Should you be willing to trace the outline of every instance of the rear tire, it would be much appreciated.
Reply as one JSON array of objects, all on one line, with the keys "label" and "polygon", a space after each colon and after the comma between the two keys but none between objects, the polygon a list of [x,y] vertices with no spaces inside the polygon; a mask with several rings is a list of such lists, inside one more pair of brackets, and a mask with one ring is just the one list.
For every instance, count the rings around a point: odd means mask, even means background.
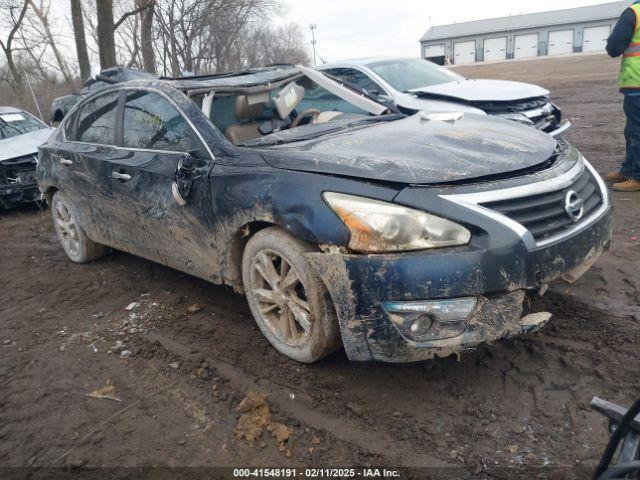
[{"label": "rear tire", "polygon": [[75,208],[67,195],[60,191],[56,191],[52,199],[51,207],[55,229],[61,244],[66,254],[73,262],[80,263],[84,263],[95,260],[104,256],[108,253],[108,248],[89,239],[79,222],[79,218]]},{"label": "rear tire", "polygon": [[328,291],[305,257],[305,253],[317,251],[314,247],[299,240],[277,227],[270,227],[255,234],[248,242],[243,255],[242,270],[244,287],[249,306],[260,329],[269,342],[281,353],[296,361],[304,363],[314,363],[341,347],[340,331],[334,307]]}]

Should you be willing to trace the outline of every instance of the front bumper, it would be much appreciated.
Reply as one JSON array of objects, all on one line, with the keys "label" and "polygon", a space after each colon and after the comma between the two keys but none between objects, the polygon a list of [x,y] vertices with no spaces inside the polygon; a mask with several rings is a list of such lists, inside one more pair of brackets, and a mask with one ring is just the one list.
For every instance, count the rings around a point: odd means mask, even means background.
[{"label": "front bumper", "polygon": [[[357,361],[413,362],[446,355],[523,332],[534,331],[546,322],[531,323],[529,317],[521,318],[526,290],[536,289],[568,272],[574,271],[607,248],[611,237],[612,215],[610,207],[599,219],[569,239],[534,250],[528,250],[522,245],[518,248],[486,249],[474,246],[401,254],[377,255],[352,255],[336,253],[309,253],[308,257],[327,287],[335,305],[345,348],[349,359]],[[399,302],[472,297],[478,297],[481,306],[470,319],[463,334],[449,339],[424,342],[409,341],[401,335],[384,307],[385,302]]]},{"label": "front bumper", "polygon": [[37,153],[25,156],[8,159],[0,162],[0,208],[11,208],[26,203],[32,202],[38,200],[39,194],[36,177]]},{"label": "front bumper", "polygon": [[564,121],[553,130],[549,132],[548,132],[550,136],[557,137],[563,134],[571,127],[571,123],[568,121]]},{"label": "front bumper", "polygon": [[37,184],[24,185],[20,184],[11,184],[7,185],[0,185],[0,207],[7,209],[8,208],[12,208],[26,203],[30,203],[38,200],[39,196],[39,193]]},{"label": "front bumper", "polygon": [[531,126],[548,134],[554,137],[558,137],[565,133],[571,126],[571,122],[562,119],[562,112],[557,106],[550,102],[544,105],[544,106],[530,110],[507,112],[493,113],[494,115]]}]

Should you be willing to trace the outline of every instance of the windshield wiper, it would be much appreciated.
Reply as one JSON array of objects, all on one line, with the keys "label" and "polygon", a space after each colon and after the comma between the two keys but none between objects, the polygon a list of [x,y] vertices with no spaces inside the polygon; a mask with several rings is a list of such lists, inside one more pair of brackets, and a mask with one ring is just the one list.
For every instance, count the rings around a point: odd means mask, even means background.
[{"label": "windshield wiper", "polygon": [[[284,138],[277,135],[287,131],[276,132],[266,137],[258,138],[242,144],[240,146],[254,147],[259,146],[272,146],[285,144],[309,140],[326,135],[343,131],[347,129],[375,123],[394,121],[406,117],[404,114],[390,114],[354,120],[336,125],[332,126],[328,124],[328,128],[317,130],[299,135],[286,135]],[[275,138],[268,139],[271,135]]]}]

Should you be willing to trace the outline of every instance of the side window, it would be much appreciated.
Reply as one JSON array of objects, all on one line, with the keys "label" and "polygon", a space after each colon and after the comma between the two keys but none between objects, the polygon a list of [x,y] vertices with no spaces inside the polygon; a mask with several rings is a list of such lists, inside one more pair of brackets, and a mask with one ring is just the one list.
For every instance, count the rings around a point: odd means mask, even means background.
[{"label": "side window", "polygon": [[67,123],[65,133],[70,140],[107,145],[115,145],[115,134],[116,116],[119,94],[118,92],[112,92],[104,95],[100,95],[90,100],[82,106],[76,114]]},{"label": "side window", "polygon": [[130,148],[140,148],[156,150],[185,151],[192,149],[193,132],[184,118],[167,99],[156,93],[144,91],[127,91],[126,100],[124,111],[123,146]]},{"label": "side window", "polygon": [[328,72],[344,81],[366,90],[371,94],[378,95],[385,94],[385,91],[375,82],[359,70],[348,68],[339,68],[328,70]]}]

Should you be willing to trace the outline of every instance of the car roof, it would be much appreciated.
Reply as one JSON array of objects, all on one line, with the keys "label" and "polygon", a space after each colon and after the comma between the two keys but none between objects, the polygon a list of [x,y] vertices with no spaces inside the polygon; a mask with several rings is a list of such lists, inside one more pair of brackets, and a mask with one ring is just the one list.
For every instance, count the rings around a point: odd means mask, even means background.
[{"label": "car roof", "polygon": [[374,63],[386,61],[401,60],[419,60],[419,57],[404,57],[382,56],[375,56],[371,57],[343,60],[335,62],[328,63],[317,67],[318,69],[323,70],[328,68],[349,67],[367,66]]},{"label": "car roof", "polygon": [[17,113],[21,113],[25,111],[21,109],[16,107],[6,106],[0,106],[0,114]]},{"label": "car roof", "polygon": [[292,65],[275,65],[273,66],[249,69],[242,71],[208,75],[185,77],[162,77],[159,79],[165,81],[182,90],[189,90],[201,88],[220,88],[224,87],[235,88],[246,88],[279,82],[301,74],[300,70],[296,67]]}]

